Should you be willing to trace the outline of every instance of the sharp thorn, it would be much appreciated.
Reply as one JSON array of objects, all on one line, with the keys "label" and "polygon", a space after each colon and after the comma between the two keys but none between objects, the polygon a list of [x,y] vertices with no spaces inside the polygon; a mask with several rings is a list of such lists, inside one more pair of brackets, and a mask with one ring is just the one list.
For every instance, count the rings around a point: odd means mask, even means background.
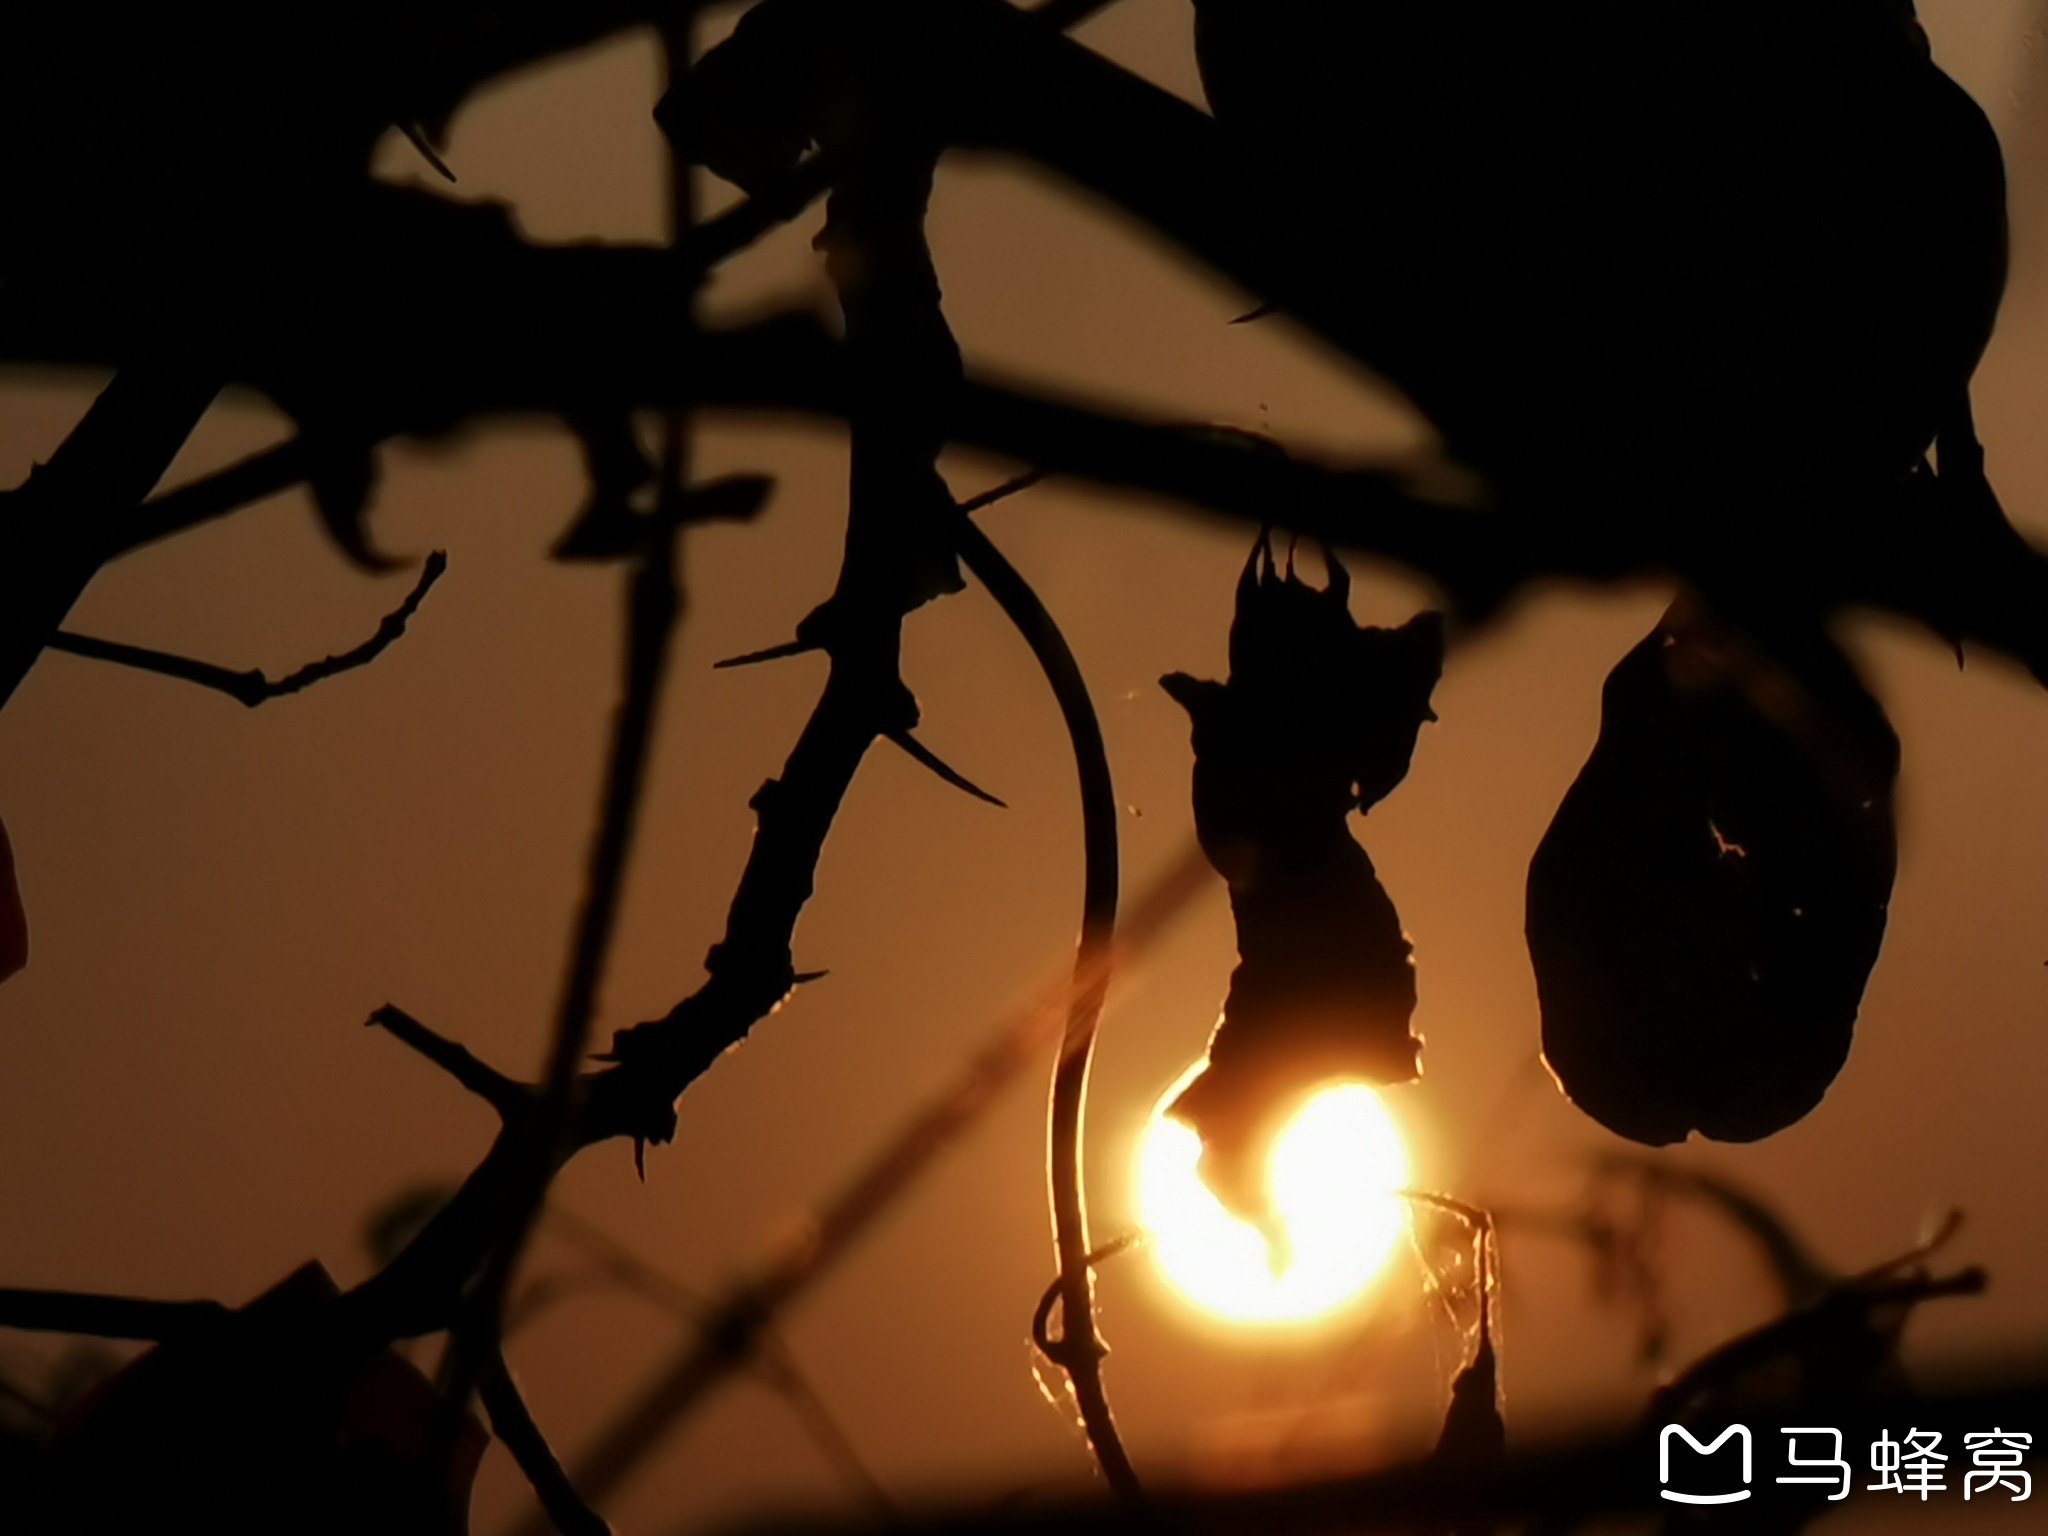
[{"label": "sharp thorn", "polygon": [[1327,541],[1319,541],[1319,546],[1326,572],[1326,591],[1332,595],[1333,604],[1348,611],[1352,583],[1350,574],[1337,552]]},{"label": "sharp thorn", "polygon": [[793,640],[788,642],[762,650],[724,659],[714,664],[715,671],[754,665],[788,658],[821,650],[821,646],[813,642]]},{"label": "sharp thorn", "polygon": [[1251,310],[1232,319],[1228,324],[1236,326],[1254,323],[1270,316],[1276,312],[1277,306],[1271,303],[1263,303]]},{"label": "sharp thorn", "polygon": [[830,972],[826,969],[799,973],[792,977],[792,986],[803,986],[813,984],[822,980],[829,976]]},{"label": "sharp thorn", "polygon": [[975,798],[998,808],[1008,809],[1006,802],[984,790],[947,764],[906,730],[892,730],[885,733],[886,737],[917,762],[931,771],[945,782]]},{"label": "sharp thorn", "polygon": [[456,183],[458,179],[455,173],[436,150],[419,124],[411,120],[397,124],[400,132],[429,165],[434,170],[449,183]]},{"label": "sharp thorn", "polygon": [[1035,468],[957,505],[957,512],[970,515],[1008,498],[1034,488],[1046,478],[1046,472]]}]

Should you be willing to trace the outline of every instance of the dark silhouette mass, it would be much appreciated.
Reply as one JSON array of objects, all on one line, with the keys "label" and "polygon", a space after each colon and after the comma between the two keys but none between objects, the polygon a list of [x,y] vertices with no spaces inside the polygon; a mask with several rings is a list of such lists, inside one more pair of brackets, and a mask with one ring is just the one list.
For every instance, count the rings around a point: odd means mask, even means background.
[{"label": "dark silhouette mass", "polygon": [[1349,614],[1349,577],[1334,555],[1326,556],[1330,585],[1318,592],[1289,569],[1282,575],[1264,538],[1239,582],[1227,684],[1172,674],[1162,682],[1193,720],[1195,826],[1205,854],[1229,884],[1240,957],[1203,1072],[1170,1109],[1201,1134],[1204,1177],[1229,1207],[1257,1223],[1270,1226],[1265,1153],[1275,1133],[1316,1088],[1333,1080],[1406,1081],[1417,1075],[1419,1044],[1409,1032],[1417,995],[1409,945],[1394,905],[1346,825],[1349,815],[1377,804],[1405,778],[1444,658],[1441,618],[1427,613],[1396,630],[1360,628]]}]

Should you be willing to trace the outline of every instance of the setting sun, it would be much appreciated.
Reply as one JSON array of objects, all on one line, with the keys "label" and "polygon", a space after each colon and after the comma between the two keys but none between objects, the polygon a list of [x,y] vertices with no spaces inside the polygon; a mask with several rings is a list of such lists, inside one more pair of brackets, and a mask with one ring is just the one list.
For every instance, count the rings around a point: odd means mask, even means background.
[{"label": "setting sun", "polygon": [[1174,1288],[1202,1310],[1236,1323],[1271,1324],[1307,1321],[1338,1310],[1362,1295],[1383,1267],[1406,1223],[1405,1203],[1396,1194],[1408,1181],[1407,1157],[1398,1129],[1375,1091],[1361,1083],[1332,1084],[1313,1095],[1275,1139],[1268,1178],[1284,1241],[1273,1248],[1255,1227],[1228,1212],[1199,1176],[1200,1141],[1193,1130],[1164,1111],[1202,1068],[1198,1064],[1158,1100],[1141,1140],[1137,1162],[1138,1210],[1157,1264]]}]

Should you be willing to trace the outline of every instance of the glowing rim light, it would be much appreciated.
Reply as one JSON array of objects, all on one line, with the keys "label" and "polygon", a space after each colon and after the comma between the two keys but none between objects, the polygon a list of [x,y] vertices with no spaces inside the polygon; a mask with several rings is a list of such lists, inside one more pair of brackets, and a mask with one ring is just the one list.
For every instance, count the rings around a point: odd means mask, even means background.
[{"label": "glowing rim light", "polygon": [[1394,1194],[1408,1184],[1407,1156],[1397,1127],[1376,1093],[1363,1083],[1339,1083],[1317,1091],[1275,1140],[1268,1185],[1291,1252],[1276,1274],[1262,1233],[1225,1210],[1196,1172],[1202,1144],[1193,1130],[1163,1112],[1207,1063],[1197,1063],[1160,1097],[1140,1142],[1137,1163],[1137,1209],[1158,1267],[1176,1290],[1205,1311],[1239,1323],[1274,1324],[1303,1322],[1335,1312],[1364,1294],[1383,1267],[1407,1223],[1407,1205]]}]

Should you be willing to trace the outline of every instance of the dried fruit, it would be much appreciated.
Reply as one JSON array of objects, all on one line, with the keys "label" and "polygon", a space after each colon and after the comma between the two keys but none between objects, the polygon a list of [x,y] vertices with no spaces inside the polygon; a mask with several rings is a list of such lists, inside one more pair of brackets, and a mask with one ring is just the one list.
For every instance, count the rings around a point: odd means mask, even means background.
[{"label": "dried fruit", "polygon": [[1893,797],[1899,747],[1885,716],[1838,649],[1816,630],[1766,651],[1728,623],[1680,607],[1614,668],[1605,688],[1600,739],[1531,861],[1526,932],[1542,1005],[1544,1057],[1569,1098],[1612,1131],[1649,1145],[1680,1141],[1694,1131],[1722,1141],[1759,1140],[1795,1122],[1816,1106],[1846,1059],[1861,998],[1882,940],[1896,864]]},{"label": "dried fruit", "polygon": [[1404,778],[1444,660],[1442,619],[1429,612],[1394,630],[1360,627],[1350,617],[1347,573],[1329,556],[1330,585],[1321,591],[1278,569],[1263,538],[1239,584],[1226,685],[1175,674],[1162,681],[1193,721],[1195,819],[1204,854],[1229,883],[1240,957],[1204,1072],[1177,1099],[1170,1112],[1196,1129],[1204,1143],[1203,1176],[1226,1204],[1256,1221],[1265,1217],[1264,1154],[1272,1136],[1312,1090],[1335,1079],[1401,1082],[1416,1076],[1419,1045],[1408,1029],[1416,998],[1409,942],[1367,855],[1351,836],[1347,816],[1380,800]]}]

